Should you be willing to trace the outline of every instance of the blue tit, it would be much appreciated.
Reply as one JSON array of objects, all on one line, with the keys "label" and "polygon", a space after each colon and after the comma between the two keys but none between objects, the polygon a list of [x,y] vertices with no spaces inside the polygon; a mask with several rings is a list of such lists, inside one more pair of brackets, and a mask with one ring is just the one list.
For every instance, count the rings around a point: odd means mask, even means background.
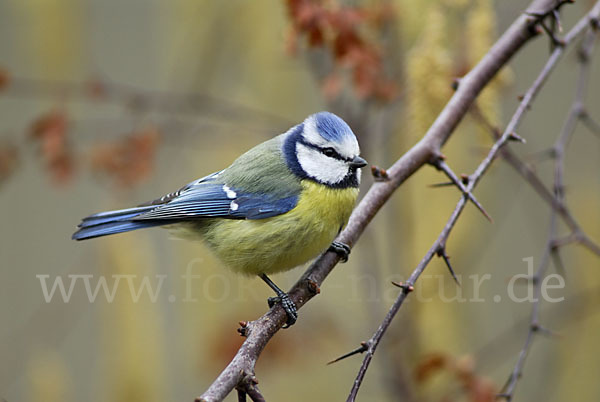
[{"label": "blue tit", "polygon": [[359,145],[350,127],[340,117],[328,112],[320,112],[309,117],[286,132],[247,151],[225,169],[194,181],[176,191],[137,207],[95,214],[83,219],[72,239],[81,240],[157,226],[163,226],[172,230],[176,236],[201,238],[223,263],[233,270],[248,275],[258,275],[276,292],[277,297],[271,298],[269,304],[280,303],[288,315],[287,326],[292,325],[297,317],[296,307],[288,296],[271,281],[267,275],[291,269],[307,262],[329,248],[347,257],[349,249],[346,245],[332,241],[348,221],[358,196],[361,169],[368,163],[359,156]]}]

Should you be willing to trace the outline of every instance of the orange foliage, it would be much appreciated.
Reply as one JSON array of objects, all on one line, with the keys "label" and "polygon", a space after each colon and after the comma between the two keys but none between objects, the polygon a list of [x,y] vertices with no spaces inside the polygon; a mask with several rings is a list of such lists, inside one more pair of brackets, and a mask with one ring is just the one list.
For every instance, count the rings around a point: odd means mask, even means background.
[{"label": "orange foliage", "polygon": [[453,375],[459,383],[464,391],[470,402],[491,402],[496,400],[496,390],[494,384],[487,378],[477,375],[475,371],[473,359],[469,356],[463,357],[458,359],[444,354],[439,353],[428,356],[417,367],[415,371],[415,378],[417,383],[422,383],[438,372],[445,371]]},{"label": "orange foliage", "polygon": [[68,126],[66,115],[62,110],[54,110],[38,118],[32,125],[29,133],[30,137],[40,143],[40,153],[48,172],[57,184],[65,184],[72,178],[75,164],[73,154],[68,142],[67,134]]},{"label": "orange foliage", "polygon": [[150,128],[145,130],[133,133],[127,137],[114,142],[96,145],[92,150],[91,159],[91,167],[92,171],[109,177],[115,180],[116,184],[123,187],[130,186],[148,177],[152,171],[154,158],[156,153],[159,137],[158,131],[153,128]]},{"label": "orange foliage", "polygon": [[334,59],[335,69],[327,78],[321,87],[326,97],[333,98],[338,95],[341,87],[332,77],[340,74],[340,69],[344,67],[350,69],[354,90],[359,98],[371,98],[383,101],[391,101],[396,95],[397,91],[396,84],[390,79],[385,77],[382,53],[378,46],[365,38],[361,30],[366,27],[377,28],[382,26],[393,14],[390,7],[366,8],[339,5],[334,3],[332,7],[327,7],[321,2],[317,0],[287,0],[287,6],[292,25],[290,34],[289,49],[292,53],[296,51],[296,42],[300,36],[306,35],[308,47],[327,47]]}]

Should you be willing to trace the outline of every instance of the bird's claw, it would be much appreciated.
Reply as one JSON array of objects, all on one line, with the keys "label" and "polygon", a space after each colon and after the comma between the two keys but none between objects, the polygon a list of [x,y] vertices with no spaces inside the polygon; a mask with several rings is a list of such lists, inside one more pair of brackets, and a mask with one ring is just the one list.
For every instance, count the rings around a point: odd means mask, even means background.
[{"label": "bird's claw", "polygon": [[268,298],[268,304],[271,309],[275,304],[281,304],[282,308],[283,308],[287,315],[287,319],[286,323],[282,328],[288,328],[293,325],[296,321],[298,317],[296,305],[291,299],[288,294],[282,293],[280,296]]},{"label": "bird's claw", "polygon": [[333,251],[333,252],[337,253],[343,263],[347,262],[351,251],[350,247],[344,243],[336,241],[333,241],[329,248],[329,251]]}]

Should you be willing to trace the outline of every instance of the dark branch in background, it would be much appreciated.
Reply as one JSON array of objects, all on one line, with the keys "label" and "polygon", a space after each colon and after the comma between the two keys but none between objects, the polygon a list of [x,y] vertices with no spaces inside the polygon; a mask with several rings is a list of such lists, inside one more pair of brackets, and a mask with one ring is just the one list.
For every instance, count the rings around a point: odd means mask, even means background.
[{"label": "dark branch in background", "polygon": [[121,106],[135,113],[146,113],[151,112],[172,115],[190,115],[197,117],[198,113],[227,116],[228,120],[233,115],[243,118],[262,119],[276,122],[285,127],[291,123],[289,120],[265,110],[206,94],[192,93],[179,93],[168,91],[142,89],[134,86],[97,77],[82,81],[59,81],[44,80],[15,76],[10,76],[0,67],[0,81],[2,76],[6,77],[0,87],[2,95],[13,98],[36,99],[47,98],[51,100],[59,99],[84,102],[95,101]]},{"label": "dark branch in background", "polygon": [[[541,18],[552,13],[555,8],[563,3],[550,0],[534,0],[526,13],[538,13],[541,17],[533,17],[525,13],[514,22],[483,58],[461,81],[455,93],[423,138],[387,170],[386,180],[374,183],[354,211],[347,226],[337,239],[351,246],[355,244],[367,225],[390,197],[398,186],[424,165],[437,163],[441,155],[440,149],[449,138],[480,92],[517,51],[538,33],[536,27]],[[562,53],[562,46],[551,57],[549,63],[528,92],[504,134],[496,143],[486,158],[469,180],[453,214],[436,242],[423,259],[407,283],[402,285],[402,292],[371,342],[367,342],[367,354],[349,398],[354,399],[378,343],[418,277],[427,264],[440,249],[469,198],[475,185],[485,172],[504,144],[510,139],[523,114]],[[245,324],[241,330],[246,339],[232,360],[208,389],[196,401],[218,401],[223,399],[240,384],[241,380],[249,375],[253,375],[256,362],[269,340],[285,324],[286,316],[280,307],[275,307],[258,319]],[[299,309],[318,293],[320,285],[329,274],[339,260],[335,253],[326,253],[314,262],[288,293]],[[564,40],[567,45],[589,25],[589,16],[580,21]],[[593,15],[597,15],[600,2],[595,6]]]},{"label": "dark branch in background", "polygon": [[[460,215],[467,203],[468,196],[501,150],[509,141],[519,137],[514,134],[521,120],[563,53],[565,48],[570,44],[587,28],[595,24],[589,24],[600,16],[600,2],[598,2],[586,17],[582,18],[561,41],[561,46],[556,47],[539,75],[526,93],[504,132],[497,140],[486,157],[480,164],[472,175],[467,178],[466,188],[463,192],[463,196],[458,202],[451,216],[439,236],[405,283],[405,287],[392,306],[378,329],[370,339],[365,342],[368,347],[362,363],[347,400],[354,401],[361,385],[374,353],[385,332],[409,293],[409,289],[411,288],[433,258],[441,250],[445,250],[445,245],[449,235]],[[540,14],[540,19],[544,17],[549,11]],[[462,79],[459,88],[464,84]],[[598,248],[594,244],[591,248]]]},{"label": "dark branch in background", "polygon": [[[593,253],[600,256],[600,248],[586,236],[571,211],[566,205],[563,200],[556,197],[553,194],[542,181],[532,167],[519,158],[511,149],[505,147],[501,150],[500,155],[534,190],[539,196],[553,208],[558,215],[574,234],[579,243]],[[471,115],[480,123],[489,129],[494,139],[497,140],[500,135],[498,129],[489,123],[485,117],[480,112],[476,104],[471,108]],[[582,115],[581,119],[585,118]]]},{"label": "dark branch in background", "polygon": [[[560,247],[568,244],[559,240],[557,226],[558,208],[552,208],[550,214],[550,225],[548,239],[543,252],[542,260],[531,281],[534,293],[532,311],[526,338],[516,363],[499,397],[503,398],[508,401],[512,401],[517,384],[522,375],[526,359],[536,334],[547,334],[552,333],[540,326],[540,304],[541,288],[551,257],[557,270],[564,271],[560,256]],[[592,22],[582,42],[579,57],[580,64],[575,96],[564,126],[552,149],[555,158],[554,169],[554,196],[557,204],[564,205],[564,158],[569,141],[573,134],[578,120],[582,119],[584,107],[585,96],[587,92],[590,73],[590,59],[597,33],[597,25]],[[597,254],[598,246],[587,239],[579,228],[571,228],[573,241],[579,242]],[[600,15],[600,11],[596,15],[597,19]]]}]

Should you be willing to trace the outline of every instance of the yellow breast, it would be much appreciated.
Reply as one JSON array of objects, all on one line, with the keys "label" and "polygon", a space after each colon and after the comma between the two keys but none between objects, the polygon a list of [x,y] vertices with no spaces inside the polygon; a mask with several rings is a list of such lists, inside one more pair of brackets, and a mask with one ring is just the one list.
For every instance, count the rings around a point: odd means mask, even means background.
[{"label": "yellow breast", "polygon": [[302,183],[303,190],[296,207],[284,214],[270,218],[257,220],[239,220],[215,219],[203,228],[203,237],[210,247],[225,264],[235,271],[250,275],[264,273],[268,274],[288,270],[309,261],[327,249],[340,230],[347,222],[356,201],[358,188],[334,189],[305,179]]}]

